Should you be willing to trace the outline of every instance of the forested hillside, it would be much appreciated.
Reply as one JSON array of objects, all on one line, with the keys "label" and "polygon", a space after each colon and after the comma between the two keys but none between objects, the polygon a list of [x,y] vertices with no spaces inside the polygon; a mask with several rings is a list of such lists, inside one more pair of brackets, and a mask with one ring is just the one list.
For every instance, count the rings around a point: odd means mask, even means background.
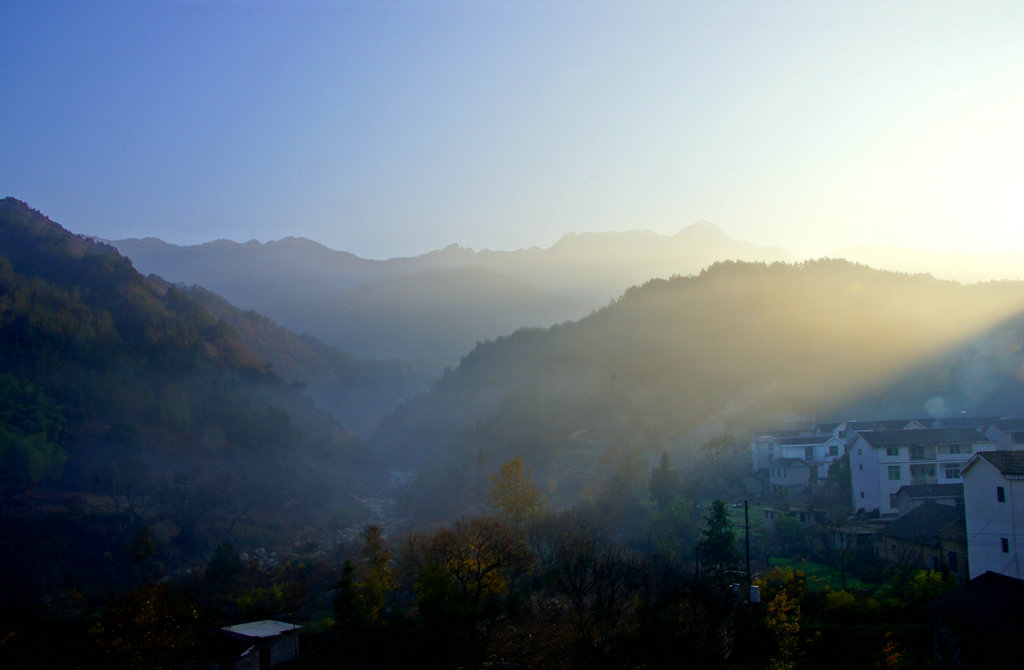
[{"label": "forested hillside", "polygon": [[229,324],[247,347],[269,363],[274,373],[310,397],[321,407],[331,412],[355,435],[366,436],[375,428],[378,420],[405,400],[427,390],[440,372],[435,366],[422,362],[399,360],[373,360],[359,358],[330,346],[308,334],[298,335],[280,326],[268,317],[251,310],[242,311],[218,295],[198,286],[182,288],[213,315]]},{"label": "forested hillside", "polygon": [[[0,429],[7,438],[0,447],[6,506],[26,504],[25,494],[56,490],[109,496],[113,504],[126,504],[133,495],[154,500],[162,482],[188,481],[193,490],[210,489],[229,502],[231,490],[243,495],[257,494],[266,508],[327,511],[346,502],[351,482],[366,459],[362,445],[352,439],[342,425],[277,376],[264,359],[244,345],[235,327],[216,317],[181,289],[142,277],[115,249],[78,237],[15,199],[0,200],[0,391],[5,397]],[[190,542],[195,525],[185,521],[170,533]]]},{"label": "forested hillside", "polygon": [[927,277],[881,272],[843,261],[824,260],[797,265],[720,263],[696,276],[653,281],[630,290],[613,304],[580,321],[547,329],[524,330],[477,347],[427,395],[409,402],[383,424],[373,443],[410,463],[430,463],[429,471],[412,494],[412,509],[450,514],[480,498],[480,471],[520,457],[562,503],[599,495],[603,487],[631,472],[644,472],[654,456],[665,450],[692,469],[702,466],[700,445],[726,433],[742,438],[753,428],[775,427],[784,418],[926,415],[931,411],[1012,414],[1020,411],[1018,370],[1022,364],[1024,285],[1017,283],[964,286]]}]

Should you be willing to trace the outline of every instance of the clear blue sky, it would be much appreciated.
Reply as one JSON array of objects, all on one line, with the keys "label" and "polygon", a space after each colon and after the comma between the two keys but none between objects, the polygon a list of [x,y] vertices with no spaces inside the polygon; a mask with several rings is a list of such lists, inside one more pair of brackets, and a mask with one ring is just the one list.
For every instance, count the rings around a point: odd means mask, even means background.
[{"label": "clear blue sky", "polygon": [[109,238],[156,236],[177,243],[304,236],[372,259],[421,253],[454,242],[481,250],[549,246],[566,232],[643,229],[669,234],[704,218],[736,238],[817,254],[854,244],[907,244],[944,249],[1024,249],[1024,2],[557,2],[334,2],[330,1],[6,2],[0,27],[0,194],[21,198],[76,232]]}]

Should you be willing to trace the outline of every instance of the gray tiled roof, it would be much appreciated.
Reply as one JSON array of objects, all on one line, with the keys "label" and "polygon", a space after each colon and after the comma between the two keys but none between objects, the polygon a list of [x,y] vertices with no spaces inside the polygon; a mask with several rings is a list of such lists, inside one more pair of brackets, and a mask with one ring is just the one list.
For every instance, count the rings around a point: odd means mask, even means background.
[{"label": "gray tiled roof", "polygon": [[1000,419],[1000,417],[994,416],[985,416],[981,417],[967,416],[957,416],[953,417],[940,417],[926,420],[918,419],[923,424],[932,428],[983,428],[992,423]]},{"label": "gray tiled roof", "polygon": [[963,484],[949,483],[943,484],[903,485],[897,493],[905,493],[911,497],[919,499],[924,498],[953,497],[964,497]]},{"label": "gray tiled roof", "polygon": [[990,422],[993,426],[1004,432],[1009,432],[1024,431],[1024,418],[1017,418],[1013,419],[1001,419]]},{"label": "gray tiled roof", "polygon": [[975,429],[971,428],[943,428],[941,429],[892,430],[859,433],[859,435],[872,446],[878,448],[901,446],[973,443],[984,442],[991,442]]},{"label": "gray tiled roof", "polygon": [[771,467],[791,467],[795,465],[799,465],[808,466],[807,462],[802,459],[796,458],[778,458],[771,461]]},{"label": "gray tiled roof", "polygon": [[943,538],[962,541],[966,536],[966,531],[964,510],[962,506],[942,505],[929,500],[918,507],[880,529],[876,534],[887,537],[891,537],[933,546],[938,546]]},{"label": "gray tiled roof", "polygon": [[1024,451],[1011,451],[999,450],[1001,451],[979,452],[979,457],[983,458],[994,466],[1005,476],[1024,476]]},{"label": "gray tiled roof", "polygon": [[832,439],[832,435],[819,435],[815,436],[808,436],[785,438],[776,440],[776,444],[783,446],[809,446],[820,445]]}]

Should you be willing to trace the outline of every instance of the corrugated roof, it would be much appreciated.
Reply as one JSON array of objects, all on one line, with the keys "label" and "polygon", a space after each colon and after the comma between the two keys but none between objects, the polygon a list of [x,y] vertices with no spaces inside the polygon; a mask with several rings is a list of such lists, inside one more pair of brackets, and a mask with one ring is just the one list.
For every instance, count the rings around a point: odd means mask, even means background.
[{"label": "corrugated roof", "polygon": [[974,428],[942,428],[940,429],[892,430],[858,433],[871,446],[878,448],[901,446],[934,445],[939,444],[986,443],[991,442]]}]

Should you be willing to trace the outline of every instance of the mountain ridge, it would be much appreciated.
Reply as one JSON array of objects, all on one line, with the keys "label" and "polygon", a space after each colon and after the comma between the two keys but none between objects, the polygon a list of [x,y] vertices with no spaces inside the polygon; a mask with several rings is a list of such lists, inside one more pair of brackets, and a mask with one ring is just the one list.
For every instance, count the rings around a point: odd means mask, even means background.
[{"label": "mountain ridge", "polygon": [[[397,277],[408,278],[411,286],[427,272],[475,266],[519,282],[524,288],[507,296],[497,292],[485,302],[466,300],[460,312],[487,311],[490,301],[505,301],[509,316],[504,331],[484,328],[472,333],[449,333],[451,340],[473,343],[505,334],[524,324],[549,325],[574,318],[607,304],[629,287],[655,277],[692,274],[723,258],[762,261],[789,260],[793,257],[784,250],[757,246],[733,240],[711,224],[697,223],[670,237],[649,231],[568,234],[546,250],[536,247],[512,251],[475,250],[454,244],[413,257],[376,260],[363,259],[348,252],[338,252],[301,237],[249,246],[236,243],[222,248],[202,245],[187,247],[126,240],[112,242],[143,272],[156,274],[172,282],[202,285],[245,309],[256,309],[297,332],[307,331],[331,345],[365,357],[382,358],[425,355],[451,365],[462,352],[444,348],[417,352],[367,346],[374,341],[385,341],[369,332],[380,332],[381,323],[372,324],[369,331],[347,337],[317,321],[322,306],[360,285]],[[549,295],[535,310],[519,296],[525,294],[525,285]],[[393,322],[395,334],[415,332],[416,324]],[[564,310],[556,314],[549,308],[557,299],[564,302]],[[312,256],[300,254],[297,249],[316,251]],[[437,303],[438,313],[447,308]]]}]

